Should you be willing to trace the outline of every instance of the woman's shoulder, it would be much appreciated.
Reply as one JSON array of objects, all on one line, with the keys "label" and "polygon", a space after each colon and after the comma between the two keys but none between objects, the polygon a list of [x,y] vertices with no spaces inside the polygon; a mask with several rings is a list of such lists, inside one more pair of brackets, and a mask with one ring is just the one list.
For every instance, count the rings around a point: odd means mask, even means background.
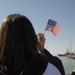
[{"label": "woman's shoulder", "polygon": [[49,63],[53,64],[61,73],[63,75],[65,75],[65,72],[62,61],[56,56],[52,56],[52,57],[53,58],[49,59]]},{"label": "woman's shoulder", "polygon": [[[58,57],[55,56],[51,56],[50,58],[49,57],[47,58],[48,64],[46,68],[46,73],[49,72],[50,73],[50,72],[53,73],[52,75],[54,75],[53,71],[55,72],[57,72],[57,75],[65,75],[65,72],[62,62]],[[52,72],[51,70],[49,71],[50,68],[53,70]],[[47,74],[44,74],[44,75],[47,75]],[[49,75],[49,74],[48,75]]]},{"label": "woman's shoulder", "polygon": [[61,73],[53,64],[49,63],[48,63],[47,67],[44,73],[42,74],[45,75],[50,75],[48,74],[55,75],[61,75]]},{"label": "woman's shoulder", "polygon": [[46,56],[46,60],[53,65],[60,71],[62,75],[66,75],[65,74],[64,68],[62,62],[57,56],[53,56],[48,50],[44,49],[44,52]]}]

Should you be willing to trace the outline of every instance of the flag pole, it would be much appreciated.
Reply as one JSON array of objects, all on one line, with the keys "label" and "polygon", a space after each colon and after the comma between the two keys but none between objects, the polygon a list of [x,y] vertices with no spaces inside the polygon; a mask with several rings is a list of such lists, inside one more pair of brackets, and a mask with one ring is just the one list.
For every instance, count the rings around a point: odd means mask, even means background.
[{"label": "flag pole", "polygon": [[46,31],[45,29],[43,34],[45,34],[45,30]]}]

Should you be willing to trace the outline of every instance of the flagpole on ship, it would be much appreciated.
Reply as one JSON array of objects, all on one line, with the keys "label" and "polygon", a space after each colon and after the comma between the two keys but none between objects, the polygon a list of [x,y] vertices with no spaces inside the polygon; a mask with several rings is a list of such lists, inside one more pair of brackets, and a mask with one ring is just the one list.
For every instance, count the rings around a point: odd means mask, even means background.
[{"label": "flagpole on ship", "polygon": [[70,52],[72,52],[72,48],[71,43],[72,39],[70,39]]}]

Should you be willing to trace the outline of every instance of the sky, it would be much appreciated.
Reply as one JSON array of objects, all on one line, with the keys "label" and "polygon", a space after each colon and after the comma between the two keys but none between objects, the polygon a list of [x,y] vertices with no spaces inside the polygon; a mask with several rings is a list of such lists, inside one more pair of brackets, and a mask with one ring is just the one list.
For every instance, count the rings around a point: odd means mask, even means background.
[{"label": "sky", "polygon": [[[4,18],[10,14],[18,13],[23,15],[27,16],[32,23],[35,30],[36,34],[41,33],[44,33],[45,38],[46,39],[45,43],[45,47],[51,54],[55,55],[59,54],[63,53],[62,54],[66,52],[67,49],[71,50],[70,49],[72,50],[70,51],[75,51],[75,0],[0,0],[0,28],[2,23],[4,19]],[[57,35],[55,37],[50,31],[46,31],[45,30],[46,25],[48,21],[48,19],[51,19],[56,21],[60,24],[61,28]],[[43,32],[45,31],[45,32],[46,33]],[[71,43],[71,47],[70,45]]]}]

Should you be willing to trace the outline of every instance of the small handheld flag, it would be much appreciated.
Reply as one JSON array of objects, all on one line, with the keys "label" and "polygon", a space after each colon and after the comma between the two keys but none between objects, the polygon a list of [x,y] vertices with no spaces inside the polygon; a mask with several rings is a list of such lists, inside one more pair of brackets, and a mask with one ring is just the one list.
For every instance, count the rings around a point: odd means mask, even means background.
[{"label": "small handheld flag", "polygon": [[50,31],[55,35],[53,36],[56,36],[60,29],[60,26],[56,21],[49,19],[47,24],[45,30]]}]

